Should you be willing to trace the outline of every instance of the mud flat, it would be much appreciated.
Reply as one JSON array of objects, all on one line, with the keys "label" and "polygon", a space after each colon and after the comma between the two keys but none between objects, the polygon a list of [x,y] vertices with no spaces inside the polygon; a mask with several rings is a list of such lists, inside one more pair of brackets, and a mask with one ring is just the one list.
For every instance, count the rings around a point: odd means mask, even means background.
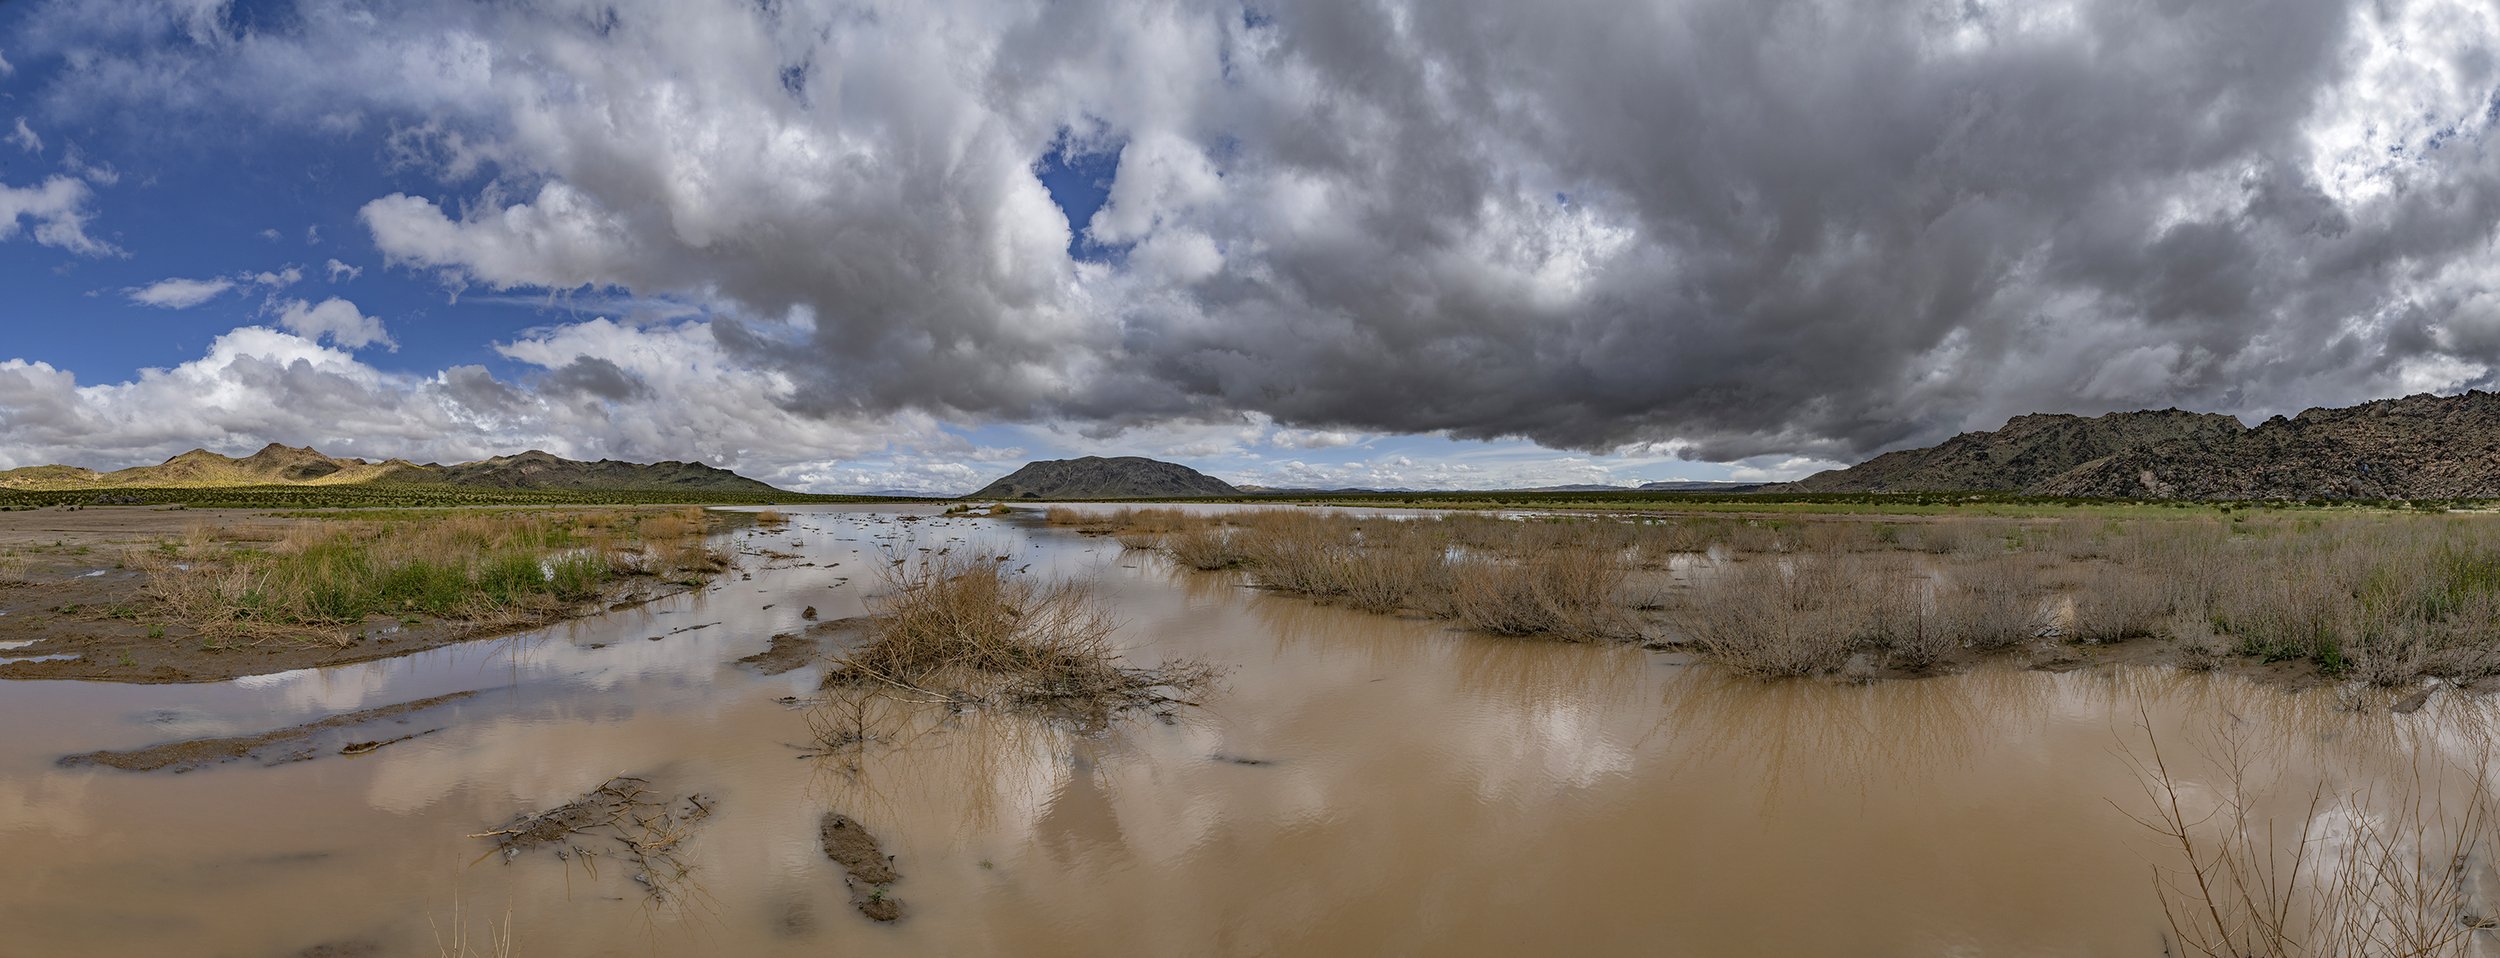
[{"label": "mud flat", "polygon": [[224,763],[251,760],[267,766],[312,760],[325,752],[319,740],[357,734],[371,737],[342,739],[333,750],[342,755],[365,755],[386,746],[441,730],[440,726],[405,732],[409,717],[472,697],[474,692],[458,692],[379,708],[369,709],[249,736],[187,740],[125,751],[99,751],[66,756],[58,761],[63,768],[101,767],[132,771],[159,771],[186,772]]}]

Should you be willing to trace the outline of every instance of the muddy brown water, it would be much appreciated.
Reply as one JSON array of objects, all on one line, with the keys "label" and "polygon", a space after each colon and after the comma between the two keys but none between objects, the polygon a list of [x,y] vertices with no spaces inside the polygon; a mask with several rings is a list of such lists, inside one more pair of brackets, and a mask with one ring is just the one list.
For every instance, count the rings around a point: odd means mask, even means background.
[{"label": "muddy brown water", "polygon": [[[2142,801],[2142,778],[2125,751],[2148,721],[2197,789],[2216,784],[2185,743],[2226,728],[2246,744],[2276,812],[2295,816],[2315,783],[2343,788],[2400,775],[2418,748],[2444,755],[2478,740],[2489,705],[2443,693],[2414,715],[2346,711],[2329,689],[2295,693],[2167,670],[1991,671],[1869,686],[1745,681],[1659,652],[1474,637],[1439,622],[1372,616],[1261,593],[1230,576],[1183,573],[1103,540],[1013,519],[927,517],[907,524],[887,509],[792,511],[792,527],[735,533],[753,555],[706,592],[513,638],[454,646],[402,659],[192,687],[41,682],[0,685],[1,956],[106,955],[489,954],[504,934],[518,956],[1271,954],[2160,955],[2165,924],[2147,872],[2162,850],[2125,812]],[[915,714],[886,740],[833,756],[807,752],[818,666],[766,677],[734,663],[809,623],[861,614],[887,550],[979,548],[1044,573],[1092,578],[1116,605],[1136,658],[1203,658],[1228,669],[1223,688],[1168,722],[1145,716],[1089,737],[998,714]],[[710,795],[712,814],[676,851],[692,874],[661,900],[611,862],[496,856],[474,835],[574,799],[619,775],[643,776],[661,793]],[[479,693],[428,714],[443,730],[371,752],[267,767],[241,762],[178,775],[58,766],[61,755],[264,731],[463,690]],[[819,838],[828,811],[856,818],[896,860],[909,917],[888,926],[861,917]]]}]

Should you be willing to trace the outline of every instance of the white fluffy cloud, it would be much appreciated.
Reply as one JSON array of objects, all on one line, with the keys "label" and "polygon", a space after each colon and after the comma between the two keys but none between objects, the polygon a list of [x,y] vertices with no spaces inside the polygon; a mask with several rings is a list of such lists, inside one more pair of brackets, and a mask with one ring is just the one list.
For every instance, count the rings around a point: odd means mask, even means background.
[{"label": "white fluffy cloud", "polygon": [[[207,442],[236,454],[270,441],[313,446],[336,455],[454,461],[537,448],[575,458],[694,459],[743,471],[766,481],[823,488],[832,461],[880,458],[904,448],[934,460],[969,449],[925,417],[802,417],[785,411],[787,379],[735,363],[721,351],[702,322],[644,329],[599,320],[553,328],[499,347],[529,374],[501,380],[480,366],[459,366],[426,375],[388,372],[364,363],[343,342],[323,343],[313,331],[250,326],[218,336],[201,357],[168,369],[146,369],[129,381],[81,385],[72,374],[41,361],[0,360],[0,468],[63,462],[106,468],[151,463]],[[303,309],[316,317],[335,300]]]},{"label": "white fluffy cloud", "polygon": [[[0,241],[12,239],[27,231],[38,244],[88,256],[113,256],[121,253],[117,247],[88,235],[87,226],[93,215],[89,207],[93,194],[86,182],[67,176],[52,176],[35,186],[12,187],[0,182]],[[32,222],[31,232],[27,230],[22,220]]]},{"label": "white fluffy cloud", "polygon": [[323,341],[351,350],[377,345],[396,349],[396,345],[389,336],[382,320],[362,313],[351,301],[333,297],[315,304],[302,300],[291,300],[275,304],[279,325],[288,331],[310,340]]},{"label": "white fluffy cloud", "polygon": [[221,277],[202,280],[176,277],[164,279],[151,284],[126,290],[126,295],[132,302],[165,309],[185,309],[199,305],[217,297],[234,288],[235,281]]},{"label": "white fluffy cloud", "polygon": [[334,258],[326,261],[325,268],[330,282],[335,284],[346,281],[351,281],[362,275],[362,268],[346,264]]}]

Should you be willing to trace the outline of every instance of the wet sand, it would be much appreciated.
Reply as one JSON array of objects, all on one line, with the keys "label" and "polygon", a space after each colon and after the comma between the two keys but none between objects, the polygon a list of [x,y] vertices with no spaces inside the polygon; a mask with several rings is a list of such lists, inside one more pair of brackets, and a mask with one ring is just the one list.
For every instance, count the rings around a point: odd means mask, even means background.
[{"label": "wet sand", "polygon": [[[892,523],[857,512],[791,510],[793,529],[737,534],[807,561],[749,565],[699,593],[497,641],[447,646],[405,658],[190,687],[31,682],[0,686],[0,842],[23,863],[0,880],[0,955],[439,955],[453,939],[481,948],[507,932],[520,955],[1324,954],[2160,955],[2166,926],[2146,874],[2159,844],[2125,813],[2145,783],[2126,755],[2142,721],[2173,743],[2236,730],[2258,763],[2269,815],[2298,816],[2311,786],[2389,781],[2418,754],[2449,755],[2494,728],[2486,701],[2442,691],[2414,714],[2346,710],[2328,689],[2287,692],[2232,678],[2124,666],[2059,674],[2003,669],[1876,685],[1744,680],[1639,648],[1500,640],[1261,593],[1234,576],[1181,573],[1105,541],[993,518]],[[993,549],[1041,572],[1093,577],[1118,608],[1133,656],[1202,658],[1228,670],[1202,707],[1088,736],[1010,715],[931,708],[868,717],[877,740],[827,753],[814,664],[771,676],[734,664],[810,623],[859,615],[876,582],[849,572],[924,547]],[[573,800],[624,774],[662,795],[714,795],[718,811],[675,850],[689,869],[683,893],[655,902],[629,873],[546,854],[486,858],[477,834]],[[56,765],[61,754],[241,735],[464,690],[456,724],[351,761],[222,765],[175,777]],[[825,814],[847,815],[898,861],[909,914],[888,925],[861,916],[822,835]],[[2209,786],[2217,772],[2181,746],[2182,772]]]}]

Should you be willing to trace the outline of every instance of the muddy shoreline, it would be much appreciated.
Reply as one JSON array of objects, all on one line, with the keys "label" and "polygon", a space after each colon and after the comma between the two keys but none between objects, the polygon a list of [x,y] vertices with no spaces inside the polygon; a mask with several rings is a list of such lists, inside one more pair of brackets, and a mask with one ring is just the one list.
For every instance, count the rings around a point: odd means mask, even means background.
[{"label": "muddy shoreline", "polygon": [[[169,771],[180,773],[235,761],[254,760],[269,766],[316,759],[324,749],[315,743],[324,733],[348,731],[385,722],[405,724],[408,716],[474,697],[477,692],[465,691],[339,715],[299,725],[246,736],[184,740],[129,750],[107,750],[64,756],[56,763],[65,768],[102,767],[128,771]],[[381,737],[351,736],[334,750],[340,755],[359,755],[429,733],[440,728],[399,734],[370,733]]]}]

